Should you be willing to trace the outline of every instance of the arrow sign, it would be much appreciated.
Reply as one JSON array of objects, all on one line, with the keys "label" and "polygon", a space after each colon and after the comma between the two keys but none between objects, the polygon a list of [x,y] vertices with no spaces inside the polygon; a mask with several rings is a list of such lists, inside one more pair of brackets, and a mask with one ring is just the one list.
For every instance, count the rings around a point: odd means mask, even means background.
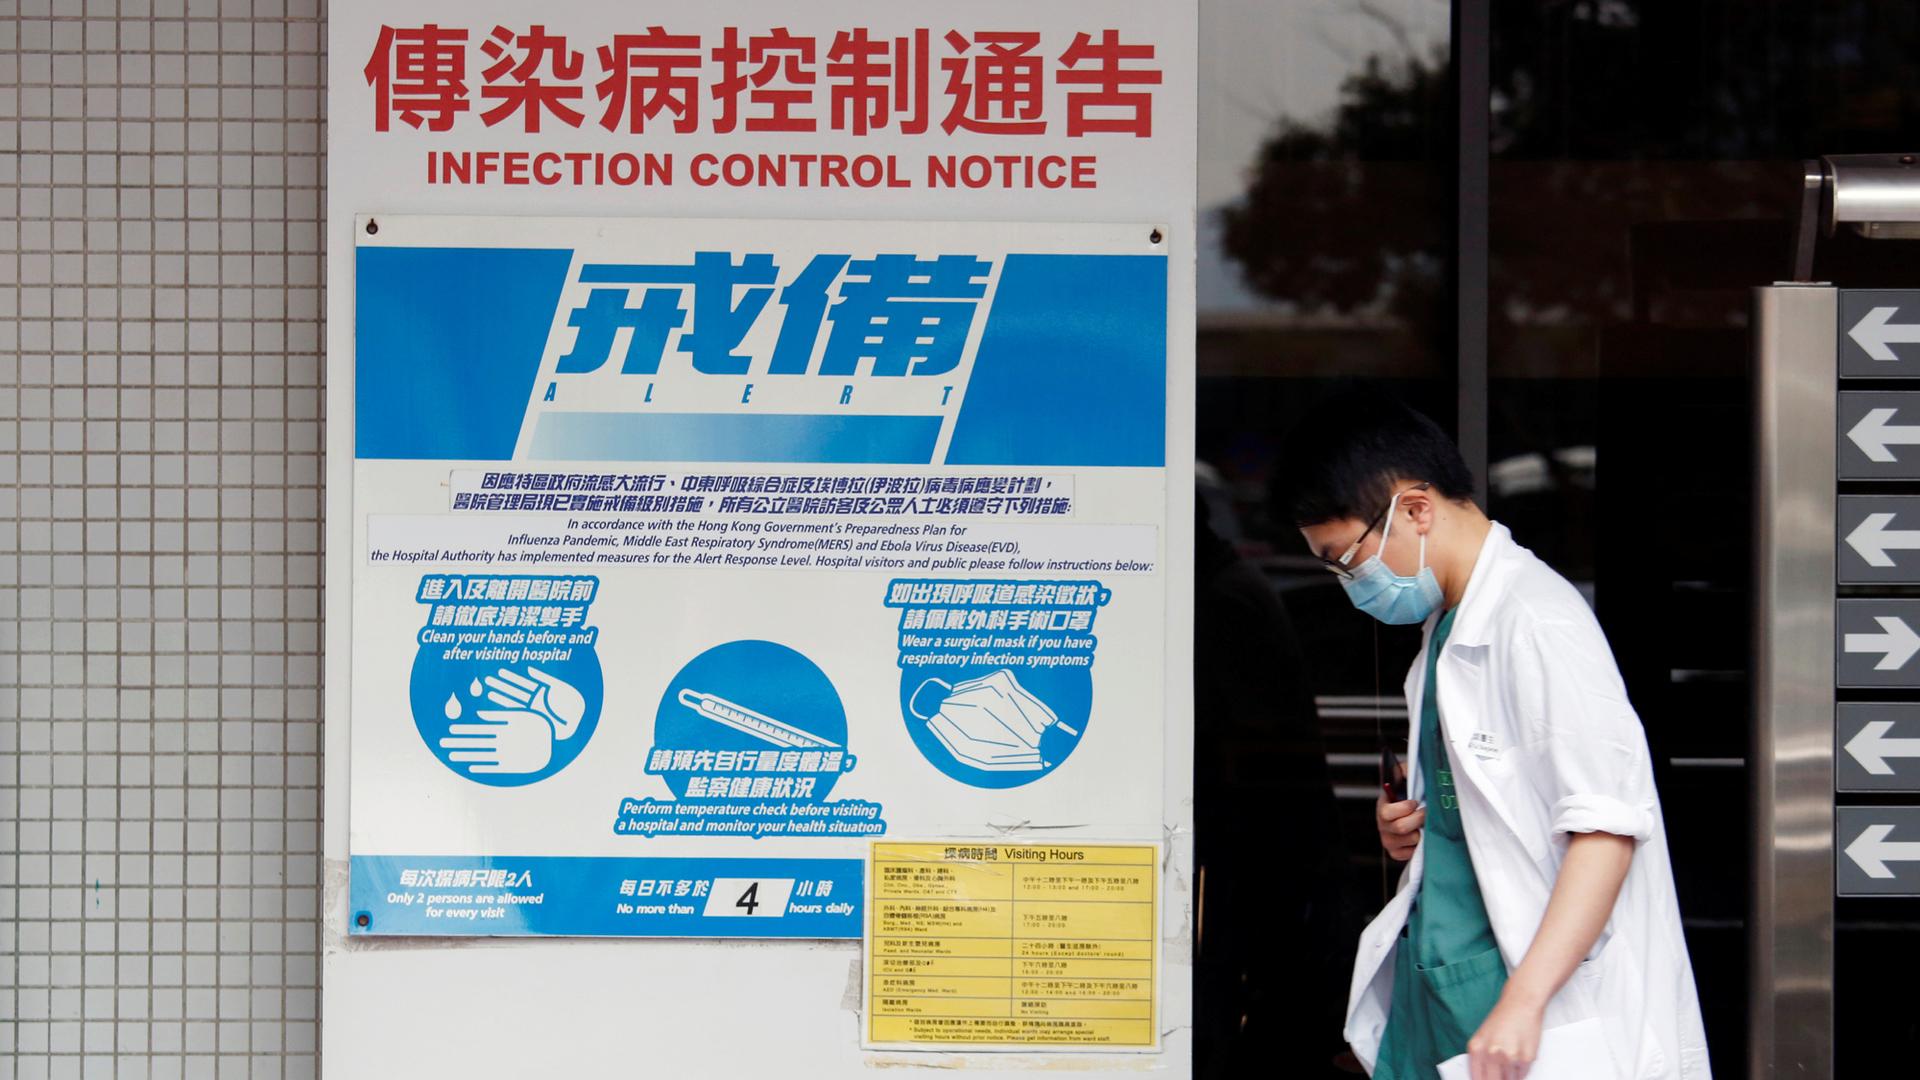
[{"label": "arrow sign", "polygon": [[1895,446],[1920,445],[1920,426],[1890,424],[1897,414],[1896,408],[1875,408],[1868,411],[1864,417],[1848,431],[1848,437],[1870,460],[1880,463],[1895,463],[1899,457],[1889,448]]},{"label": "arrow sign", "polygon": [[[1920,635],[1920,599],[1884,597],[1862,598],[1843,597],[1836,600],[1833,644],[1836,687],[1904,687],[1920,689]],[[1864,568],[1864,563],[1847,544],[1835,539],[1842,557]],[[1874,574],[1891,575],[1896,571],[1872,570]],[[1913,557],[1902,555],[1903,563]],[[1840,580],[1860,580],[1843,576]],[[1889,719],[1875,715],[1869,719]]]},{"label": "arrow sign", "polygon": [[1903,668],[1920,650],[1920,634],[1916,634],[1903,619],[1893,616],[1875,616],[1874,620],[1881,629],[1880,633],[1847,633],[1844,639],[1844,652],[1858,654],[1882,654],[1880,660],[1873,665],[1876,671],[1894,671]]},{"label": "arrow sign", "polygon": [[[1837,582],[1844,584],[1886,583],[1920,584],[1920,495],[1838,495],[1836,503],[1836,560]],[[1882,611],[1886,614],[1911,615],[1908,624],[1920,630],[1920,612]],[[1857,624],[1850,629],[1859,630],[1867,628]]]},{"label": "arrow sign", "polygon": [[1834,837],[1836,888],[1839,895],[1920,895],[1920,814],[1920,806],[1839,806],[1835,808]]},{"label": "arrow sign", "polygon": [[1843,289],[1839,290],[1837,318],[1838,372],[1842,379],[1920,379],[1920,301],[1920,290],[1877,290]]},{"label": "arrow sign", "polygon": [[1920,343],[1920,324],[1892,323],[1899,310],[1896,306],[1875,306],[1850,329],[1847,335],[1875,361],[1886,363],[1897,362],[1899,358],[1889,346],[1895,344]]},{"label": "arrow sign", "polygon": [[[1920,392],[1887,390],[1845,390],[1838,394],[1836,405],[1837,479],[1920,479]],[[1853,377],[1920,375],[1920,348],[1907,350],[1908,361],[1894,368],[1874,367],[1875,363],[1849,341],[1845,350],[1859,369],[1850,373]],[[1920,299],[1915,299],[1913,310],[1920,310]]]},{"label": "arrow sign", "polygon": [[1888,738],[1894,726],[1893,721],[1869,721],[1844,747],[1869,773],[1881,776],[1893,776],[1895,770],[1885,762],[1887,758],[1920,758],[1920,739]]},{"label": "arrow sign", "polygon": [[1887,839],[1892,833],[1893,825],[1877,824],[1868,827],[1845,849],[1848,856],[1870,877],[1877,879],[1892,879],[1896,874],[1885,865],[1889,862],[1920,862],[1920,842],[1894,842]]},{"label": "arrow sign", "polygon": [[1892,513],[1873,513],[1867,515],[1845,540],[1869,565],[1877,567],[1894,567],[1896,561],[1886,553],[1895,550],[1920,550],[1920,531],[1889,529],[1896,516]]},{"label": "arrow sign", "polygon": [[1834,764],[1836,792],[1897,792],[1920,793],[1920,702],[1842,702],[1835,705]]}]

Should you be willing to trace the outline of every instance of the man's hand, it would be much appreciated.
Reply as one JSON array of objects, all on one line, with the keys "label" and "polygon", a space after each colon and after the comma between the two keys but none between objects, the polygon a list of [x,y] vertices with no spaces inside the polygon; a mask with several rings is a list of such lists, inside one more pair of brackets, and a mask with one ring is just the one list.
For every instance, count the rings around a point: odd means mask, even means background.
[{"label": "man's hand", "polygon": [[1467,1045],[1471,1080],[1522,1080],[1538,1054],[1545,1008],[1593,947],[1607,921],[1634,854],[1635,840],[1605,833],[1571,833],[1544,916],[1522,961],[1510,974],[1497,1004]]},{"label": "man's hand", "polygon": [[1420,840],[1425,817],[1424,808],[1415,800],[1388,802],[1384,793],[1376,798],[1376,823],[1383,847],[1391,858],[1401,862],[1410,859]]},{"label": "man's hand", "polygon": [[1533,1061],[1537,1057],[1543,1022],[1543,1010],[1513,996],[1505,993],[1468,1043],[1469,1069],[1471,1080],[1524,1080]]}]

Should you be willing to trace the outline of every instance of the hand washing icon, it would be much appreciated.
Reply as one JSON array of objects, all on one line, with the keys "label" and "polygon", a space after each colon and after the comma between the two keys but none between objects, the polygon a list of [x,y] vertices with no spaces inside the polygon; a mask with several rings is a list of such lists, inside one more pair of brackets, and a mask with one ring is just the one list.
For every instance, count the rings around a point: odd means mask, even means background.
[{"label": "hand washing icon", "polygon": [[985,676],[953,684],[937,678],[926,679],[910,696],[908,711],[923,721],[943,748],[960,764],[987,771],[1040,771],[1053,765],[1041,756],[1041,737],[1048,729],[1057,727],[1062,733],[1077,738],[1081,732],[1062,722],[1049,706],[1022,687],[1010,669],[1002,669]]},{"label": "hand washing icon", "polygon": [[[601,721],[606,687],[598,650],[599,629],[586,623],[586,606],[556,622],[556,629],[524,629],[537,609],[520,603],[591,601],[598,579],[586,577],[535,575],[496,576],[427,574],[419,583],[419,602],[433,604],[418,635],[407,685],[406,711],[425,751],[461,780],[493,788],[517,788],[539,783],[562,771],[586,752]],[[479,604],[483,596],[499,604]]]},{"label": "hand washing icon", "polygon": [[[551,762],[555,743],[573,737],[587,711],[586,699],[576,687],[537,667],[530,666],[522,673],[503,666],[497,672],[469,683],[468,694],[500,707],[475,710],[473,722],[451,722],[439,743],[448,760],[471,774],[524,774],[542,771]],[[450,721],[458,721],[464,710],[458,696],[451,693],[443,710]]]}]

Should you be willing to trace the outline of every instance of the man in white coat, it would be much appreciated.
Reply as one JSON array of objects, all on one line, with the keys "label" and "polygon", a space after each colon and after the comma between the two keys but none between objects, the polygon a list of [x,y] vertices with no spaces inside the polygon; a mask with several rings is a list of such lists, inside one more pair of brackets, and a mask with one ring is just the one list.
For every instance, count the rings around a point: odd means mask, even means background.
[{"label": "man in white coat", "polygon": [[[1388,855],[1408,863],[1396,895],[1361,936],[1344,1035],[1374,1078],[1438,1077],[1441,1063],[1461,1055],[1471,1080],[1520,1080],[1541,1059],[1535,1080],[1571,1075],[1641,1080],[1709,1077],[1704,1034],[1645,737],[1599,624],[1578,592],[1473,504],[1471,476],[1454,444],[1430,420],[1384,395],[1353,390],[1320,406],[1288,441],[1286,501],[1311,550],[1337,574],[1355,606],[1388,624],[1424,623],[1425,644],[1405,683],[1411,719],[1405,797],[1377,800],[1377,827]],[[1579,1064],[1542,1071],[1553,1058]]]}]

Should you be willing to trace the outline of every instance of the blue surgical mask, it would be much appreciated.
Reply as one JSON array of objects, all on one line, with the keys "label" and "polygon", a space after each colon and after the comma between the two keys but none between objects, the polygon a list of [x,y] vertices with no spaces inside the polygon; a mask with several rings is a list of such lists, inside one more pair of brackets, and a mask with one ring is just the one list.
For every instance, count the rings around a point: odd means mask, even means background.
[{"label": "blue surgical mask", "polygon": [[[1406,625],[1422,623],[1440,607],[1444,595],[1431,569],[1424,561],[1425,539],[1424,534],[1420,538],[1420,568],[1414,576],[1397,575],[1382,560],[1378,552],[1340,581],[1347,595],[1357,609],[1389,625]],[[1390,502],[1380,550],[1384,550],[1393,522],[1393,510],[1399,497],[1395,495]]]}]

